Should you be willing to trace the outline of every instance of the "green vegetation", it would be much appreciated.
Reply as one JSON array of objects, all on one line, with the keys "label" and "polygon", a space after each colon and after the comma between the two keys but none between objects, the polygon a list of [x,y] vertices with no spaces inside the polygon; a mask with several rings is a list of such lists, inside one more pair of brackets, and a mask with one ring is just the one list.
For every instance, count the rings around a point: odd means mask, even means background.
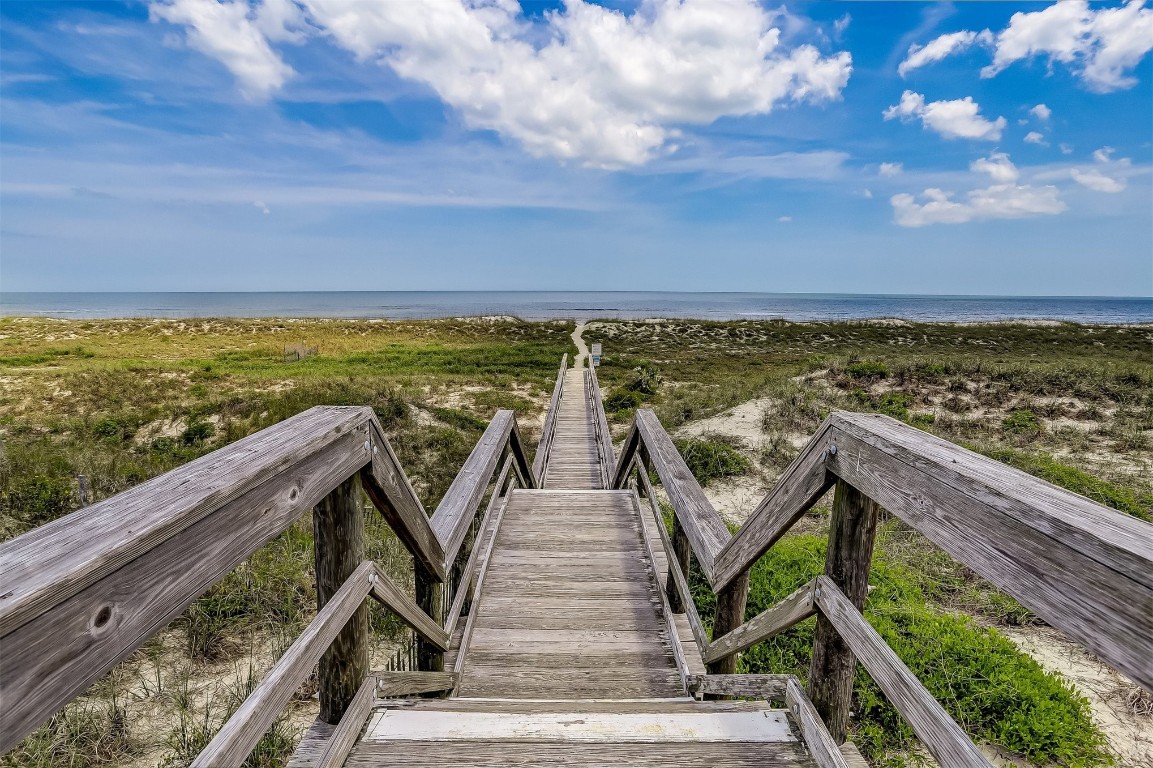
[{"label": "green vegetation", "polygon": [[[968,617],[936,610],[923,594],[918,576],[904,565],[891,561],[882,550],[875,558],[870,583],[874,587],[864,615],[896,653],[956,720],[978,739],[1005,747],[1039,765],[1052,762],[1072,768],[1108,764],[1104,738],[1092,721],[1087,702],[1058,676],[1047,672],[994,630],[980,627]],[[790,535],[781,540],[752,568],[746,620],[762,612],[823,571],[825,559],[825,539],[810,535]],[[855,704],[852,737],[865,754],[875,760],[900,761],[899,755],[913,744],[914,735],[865,672],[859,668],[854,687]],[[740,671],[753,673],[790,673],[806,679],[812,652],[814,620],[810,619],[785,633],[748,649],[740,658]],[[716,602],[702,575],[693,572],[694,595],[703,618],[711,616]]]},{"label": "green vegetation", "polygon": [[710,436],[704,439],[685,439],[675,441],[676,448],[684,459],[689,469],[701,485],[708,485],[711,480],[744,474],[750,470],[750,462],[729,442],[717,436]]}]

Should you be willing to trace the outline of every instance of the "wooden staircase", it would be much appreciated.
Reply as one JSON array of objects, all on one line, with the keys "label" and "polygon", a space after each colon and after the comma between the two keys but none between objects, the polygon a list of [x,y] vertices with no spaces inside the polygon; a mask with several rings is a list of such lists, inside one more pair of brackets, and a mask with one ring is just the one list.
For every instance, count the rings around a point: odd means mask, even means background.
[{"label": "wooden staircase", "polygon": [[[990,766],[984,756],[862,616],[880,505],[1141,684],[1153,688],[1153,527],[883,416],[832,413],[739,531],[732,533],[708,501],[653,412],[640,409],[618,455],[613,449],[594,369],[569,370],[563,359],[534,463],[528,465],[512,411],[498,411],[432,516],[423,509],[371,409],[318,407],[0,546],[0,750],[7,750],[143,643],[254,551],[310,511],[315,520],[318,614],[193,763],[200,768],[239,767],[302,683],[317,669],[321,716],[305,735],[290,764],[293,768],[404,766],[814,766],[828,768],[864,765],[846,736],[855,664],[861,663],[941,766]],[[749,568],[828,490],[835,487],[826,572],[754,618],[745,615]],[[814,615],[818,623],[807,691],[790,675],[736,674],[736,654]],[[366,599],[375,599],[412,629],[414,669],[369,670]],[[364,556],[362,490],[413,556],[412,585],[398,585]],[[710,630],[700,615],[687,579],[691,557],[717,600]]]}]

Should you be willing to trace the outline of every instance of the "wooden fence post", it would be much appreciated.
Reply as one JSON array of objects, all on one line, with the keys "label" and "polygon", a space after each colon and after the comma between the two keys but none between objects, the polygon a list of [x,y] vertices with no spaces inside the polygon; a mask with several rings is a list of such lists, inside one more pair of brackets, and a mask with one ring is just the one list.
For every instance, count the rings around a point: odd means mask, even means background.
[{"label": "wooden fence post", "polygon": [[[359,475],[355,474],[335,488],[314,509],[315,564],[318,610],[324,606],[365,558],[364,526]],[[369,636],[367,604],[362,604],[348,621],[319,662],[319,687],[320,717],[329,724],[338,723],[369,672],[368,646]]]},{"label": "wooden fence post", "polygon": [[[713,639],[719,638],[743,624],[749,588],[749,574],[746,572],[734,579],[730,585],[716,596],[717,602],[712,634]],[[732,674],[736,672],[738,659],[736,653],[707,665],[707,674]]]},{"label": "wooden fence post", "polygon": [[[414,560],[415,582],[415,601],[419,607],[429,615],[436,624],[443,626],[444,619],[443,598],[443,584],[436,579],[435,575],[426,569],[418,560]],[[444,671],[444,653],[417,634],[416,643],[417,667],[418,671],[431,671],[440,672]]]},{"label": "wooden fence post", "polygon": [[[825,573],[841,590],[859,612],[866,601],[879,507],[875,502],[844,481],[837,480],[831,520]],[[809,696],[833,738],[839,744],[845,741],[852,697],[856,660],[848,645],[842,640],[830,622],[818,612],[809,681]]]},{"label": "wooden fence post", "polygon": [[668,565],[669,571],[666,578],[666,594],[668,598],[670,610],[674,613],[684,613],[686,609],[674,578],[672,569],[680,567],[687,581],[689,574],[691,550],[691,544],[678,520],[674,515],[672,542],[675,558],[669,560]]}]

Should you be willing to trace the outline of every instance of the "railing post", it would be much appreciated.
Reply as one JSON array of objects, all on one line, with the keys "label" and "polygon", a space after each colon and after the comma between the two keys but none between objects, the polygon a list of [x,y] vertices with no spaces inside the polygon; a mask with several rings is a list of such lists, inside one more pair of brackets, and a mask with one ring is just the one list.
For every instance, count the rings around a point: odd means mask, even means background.
[{"label": "railing post", "polygon": [[674,515],[672,542],[675,558],[669,560],[665,591],[668,598],[670,610],[674,613],[684,613],[686,609],[680,594],[672,569],[679,567],[687,579],[689,574],[691,550],[691,544],[680,523]]},{"label": "railing post", "polygon": [[[361,505],[361,487],[358,473],[340,484],[314,507],[315,566],[318,609],[322,609],[365,558],[364,521]],[[319,662],[319,690],[320,716],[326,723],[337,724],[360,688],[369,670],[368,646],[369,634],[367,605],[362,603],[345,625]]]},{"label": "railing post", "polygon": [[[746,572],[734,579],[728,587],[716,595],[717,604],[712,634],[713,639],[719,638],[743,624],[749,588],[749,574]],[[727,657],[706,665],[708,674],[734,674],[737,668],[737,654]]]},{"label": "railing post", "polygon": [[[878,504],[843,480],[837,480],[831,520],[825,573],[841,590],[858,611],[862,610],[866,599],[878,514]],[[809,679],[809,696],[836,743],[843,743],[846,737],[856,663],[853,653],[828,620],[818,612],[813,653]]]},{"label": "railing post", "polygon": [[[443,584],[418,561],[414,561],[415,581],[415,602],[437,624],[443,626],[444,618],[443,595]],[[416,639],[417,667],[418,671],[431,671],[440,672],[444,671],[444,655],[441,651],[418,635]]]}]

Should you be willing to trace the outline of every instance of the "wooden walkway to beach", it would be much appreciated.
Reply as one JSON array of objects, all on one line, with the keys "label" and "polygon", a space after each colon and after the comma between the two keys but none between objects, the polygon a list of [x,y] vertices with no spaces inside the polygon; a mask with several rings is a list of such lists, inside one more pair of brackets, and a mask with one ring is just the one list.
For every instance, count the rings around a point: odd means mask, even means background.
[{"label": "wooden walkway to beach", "polygon": [[[709,501],[654,412],[640,408],[618,452],[612,444],[594,369],[568,367],[563,357],[534,462],[529,465],[513,411],[498,410],[432,515],[423,508],[371,408],[316,407],[126,491],[0,545],[0,638],[6,662],[0,669],[0,752],[11,749],[267,542],[310,513],[313,517],[318,613],[192,763],[195,768],[239,768],[306,682],[315,676],[321,713],[290,760],[292,768],[619,766],[850,768],[864,763],[847,737],[856,664],[861,664],[940,765],[992,768],[982,753],[862,615],[880,506],[1137,682],[1153,689],[1153,527],[888,417],[844,412],[831,413],[738,532],[733,533]],[[826,571],[752,618],[745,617],[750,568],[827,492],[834,487]],[[737,674],[739,653],[816,615],[808,690],[792,675]],[[401,584],[365,556],[366,497],[412,556],[412,581]],[[369,667],[369,599],[408,626],[414,644],[384,670]],[[713,591],[708,628],[695,600],[702,588]]]}]

